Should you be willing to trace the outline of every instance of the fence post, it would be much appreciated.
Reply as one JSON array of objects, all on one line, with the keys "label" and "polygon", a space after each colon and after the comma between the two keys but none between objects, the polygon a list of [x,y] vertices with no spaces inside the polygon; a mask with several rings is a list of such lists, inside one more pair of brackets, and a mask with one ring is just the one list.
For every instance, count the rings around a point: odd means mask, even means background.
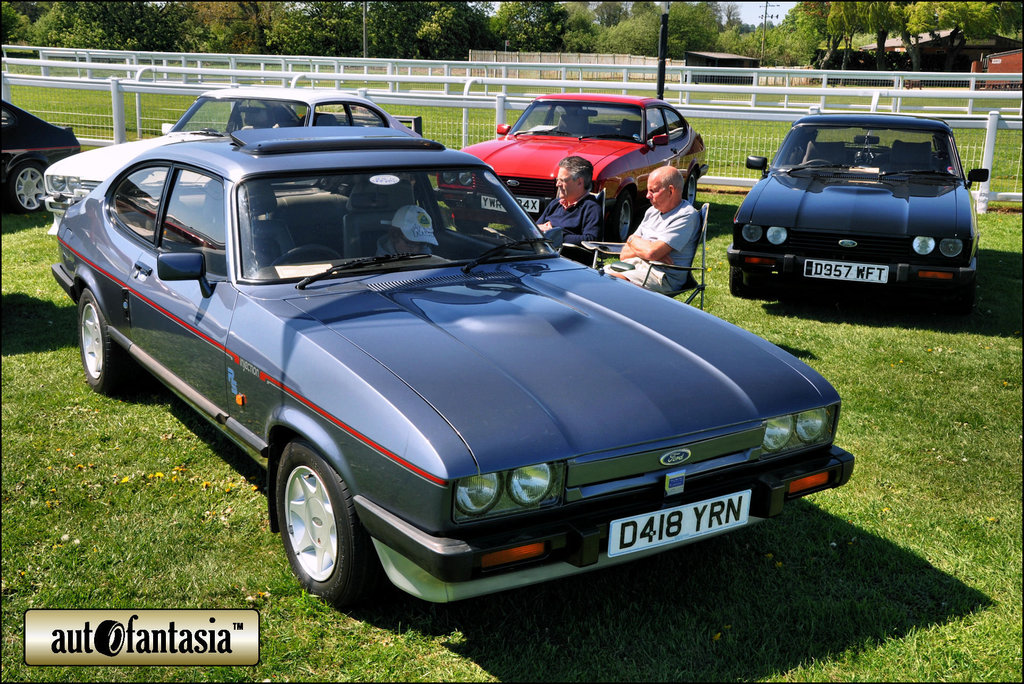
[{"label": "fence post", "polygon": [[506,123],[506,112],[505,108],[506,104],[506,98],[504,94],[498,93],[495,97],[495,126]]},{"label": "fence post", "polygon": [[112,119],[114,143],[117,144],[126,142],[125,117],[123,95],[118,78],[110,78],[110,83],[112,110]]},{"label": "fence post", "polygon": [[0,84],[0,95],[4,101],[11,102],[11,98],[10,85],[7,79],[7,73],[5,70],[0,77],[2,80],[2,84]]},{"label": "fence post", "polygon": [[981,167],[989,169],[989,179],[981,184],[976,194],[977,204],[977,210],[979,214],[987,213],[990,191],[992,167],[995,153],[995,147],[1000,118],[1000,112],[990,110],[986,124],[986,133]]}]

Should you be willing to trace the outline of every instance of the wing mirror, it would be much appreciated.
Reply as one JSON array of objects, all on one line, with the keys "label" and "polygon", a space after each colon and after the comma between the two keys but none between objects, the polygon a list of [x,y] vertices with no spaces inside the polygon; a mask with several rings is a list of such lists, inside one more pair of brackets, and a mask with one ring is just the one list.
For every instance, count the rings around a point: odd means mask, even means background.
[{"label": "wing mirror", "polygon": [[763,177],[767,175],[767,158],[762,156],[747,156],[745,163],[747,168],[761,171]]},{"label": "wing mirror", "polygon": [[165,122],[161,124],[161,133],[164,135],[170,133],[173,128],[174,124]]},{"label": "wing mirror", "polygon": [[199,252],[180,252],[178,253],[160,253],[157,258],[157,274],[160,279],[166,281],[183,281],[194,280],[198,281],[203,297],[208,298],[213,294],[213,287],[205,276],[205,259],[203,254]]},{"label": "wing mirror", "polygon": [[969,171],[967,175],[967,187],[970,187],[974,183],[982,183],[988,180],[990,174],[989,169],[981,168],[977,168]]},{"label": "wing mirror", "polygon": [[650,143],[651,147],[655,147],[668,145],[669,139],[668,134],[657,134],[650,139]]},{"label": "wing mirror", "polygon": [[503,136],[508,134],[511,129],[510,125],[506,123],[502,123],[497,125],[497,132],[498,136]]}]

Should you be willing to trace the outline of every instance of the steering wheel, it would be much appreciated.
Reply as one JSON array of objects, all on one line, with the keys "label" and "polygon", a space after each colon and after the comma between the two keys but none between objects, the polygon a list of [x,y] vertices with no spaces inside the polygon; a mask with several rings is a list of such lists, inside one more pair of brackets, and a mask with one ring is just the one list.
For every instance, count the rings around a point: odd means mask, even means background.
[{"label": "steering wheel", "polygon": [[319,259],[340,259],[341,255],[335,250],[328,246],[315,243],[311,243],[295,247],[287,251],[272,262],[270,266],[276,266],[289,263],[299,263],[313,261]]}]

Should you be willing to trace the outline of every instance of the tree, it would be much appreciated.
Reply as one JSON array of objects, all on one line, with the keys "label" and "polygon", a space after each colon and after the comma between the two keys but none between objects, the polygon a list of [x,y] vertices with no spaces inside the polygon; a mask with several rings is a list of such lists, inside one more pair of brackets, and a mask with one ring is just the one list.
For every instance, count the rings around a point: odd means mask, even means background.
[{"label": "tree", "polygon": [[832,2],[808,1],[798,3],[787,15],[787,20],[792,16],[792,28],[799,33],[805,42],[813,43],[817,47],[822,41],[826,44],[819,60],[813,65],[817,68],[822,68],[830,62],[842,39],[841,34],[834,33],[830,30],[828,20]]},{"label": "tree", "polygon": [[890,32],[898,28],[899,24],[899,11],[894,2],[883,1],[883,2],[866,2],[867,10],[865,16],[867,29],[876,33],[876,69],[880,71],[886,69],[887,65],[885,53],[885,44]]},{"label": "tree", "polygon": [[609,28],[605,29],[599,36],[597,42],[597,48],[599,52],[614,54],[625,54],[655,56],[658,54],[658,43],[660,27],[660,12],[636,11],[638,5],[651,3],[635,3],[630,17]]},{"label": "tree", "polygon": [[937,29],[950,29],[950,33],[944,38],[946,50],[944,71],[949,72],[953,70],[956,59],[961,53],[969,38],[986,38],[998,33],[1001,21],[999,5],[1003,3],[985,2],[961,2],[936,2]]},{"label": "tree", "polygon": [[720,16],[720,26],[724,32],[735,27],[737,28],[742,26],[742,22],[739,5],[734,2],[726,2],[722,3],[717,3]]},{"label": "tree", "polygon": [[492,19],[492,29],[497,39],[507,44],[509,50],[534,52],[557,51],[562,47],[562,37],[568,17],[568,12],[561,4],[549,2],[502,2],[496,14]]},{"label": "tree", "polygon": [[597,51],[597,41],[601,26],[596,22],[595,13],[590,10],[587,2],[564,2],[568,14],[563,40],[564,49],[568,52],[588,53]]},{"label": "tree", "polygon": [[272,52],[270,40],[271,28],[282,15],[282,3],[276,2],[195,2],[196,14],[206,31],[203,49],[210,52],[253,54],[267,54]]},{"label": "tree", "polygon": [[299,2],[293,7],[284,9],[277,22],[269,28],[268,43],[278,54],[337,56],[362,56],[362,2]]},{"label": "tree", "polygon": [[39,45],[105,49],[163,51],[194,51],[199,49],[201,32],[195,22],[195,7],[189,2],[154,2],[128,1],[124,2],[54,2],[50,8],[32,27],[31,39]]},{"label": "tree", "polygon": [[[615,26],[629,17],[629,10],[626,3],[605,1],[603,2],[597,2],[593,10],[593,14],[599,25],[606,28]],[[568,4],[591,4],[589,3],[565,3]]]},{"label": "tree", "polygon": [[[422,59],[445,60],[464,60],[468,58],[469,49],[475,45],[479,47],[492,43],[488,38],[489,26],[486,3],[476,2],[447,2],[423,2],[428,13],[419,26],[416,32],[416,57]],[[475,37],[476,43],[471,42]]]},{"label": "tree", "polygon": [[840,35],[845,46],[841,68],[845,70],[848,68],[853,36],[864,29],[865,24],[862,9],[859,2],[832,2],[829,11],[827,23],[829,34]]},{"label": "tree", "polygon": [[2,44],[13,44],[24,40],[27,38],[29,30],[29,19],[21,13],[10,2],[2,2],[2,28]]},{"label": "tree", "polygon": [[717,43],[719,28],[718,20],[713,3],[703,2],[671,2],[669,9],[668,32],[668,56],[674,59],[684,59],[686,51],[713,50]]}]

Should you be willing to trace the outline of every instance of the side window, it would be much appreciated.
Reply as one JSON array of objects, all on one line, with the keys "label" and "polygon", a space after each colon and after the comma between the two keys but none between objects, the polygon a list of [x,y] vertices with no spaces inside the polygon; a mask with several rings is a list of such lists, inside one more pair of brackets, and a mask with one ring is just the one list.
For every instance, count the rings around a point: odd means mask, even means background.
[{"label": "side window", "polygon": [[661,108],[651,108],[646,110],[646,139],[650,140],[653,136],[666,133],[667,131]]},{"label": "side window", "polygon": [[357,126],[374,127],[387,127],[387,123],[378,113],[371,109],[362,105],[357,104],[353,104],[349,106],[353,125]]},{"label": "side window", "polygon": [[342,103],[326,103],[316,105],[312,126],[346,126],[350,125],[346,106]]},{"label": "side window", "polygon": [[115,223],[122,228],[133,233],[147,242],[155,243],[157,211],[168,174],[168,167],[146,167],[133,172],[119,182],[111,195],[110,208],[111,215]]},{"label": "side window", "polygon": [[161,228],[161,247],[168,252],[200,251],[206,256],[206,271],[212,275],[226,276],[225,241],[225,211],[223,183],[220,179],[188,170],[179,170],[173,186]]},{"label": "side window", "polygon": [[686,122],[677,112],[663,108],[662,110],[666,119],[669,136],[671,140],[677,140],[686,134]]}]

